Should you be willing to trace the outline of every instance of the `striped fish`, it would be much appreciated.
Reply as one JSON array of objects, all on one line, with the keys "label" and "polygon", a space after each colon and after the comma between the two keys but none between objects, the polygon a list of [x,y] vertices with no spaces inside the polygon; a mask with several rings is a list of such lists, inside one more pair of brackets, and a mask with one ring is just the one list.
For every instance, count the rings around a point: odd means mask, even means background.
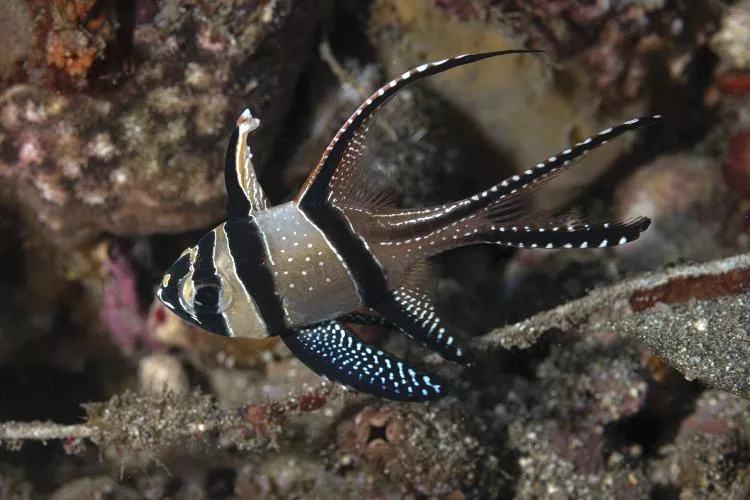
[{"label": "striped fish", "polygon": [[[362,158],[367,131],[374,114],[401,89],[412,82],[449,69],[496,56],[534,52],[519,50],[469,54],[418,66],[378,89],[354,112],[337,133],[294,201],[271,207],[255,175],[247,137],[260,123],[245,109],[230,140],[225,165],[228,218],[184,252],[167,271],[156,295],[168,308],[186,320],[216,334],[231,337],[261,337],[279,335],[297,357],[318,374],[367,393],[394,400],[421,401],[442,397],[448,390],[446,382],[360,340],[345,324],[358,323],[394,326],[447,359],[467,366],[472,362],[471,354],[442,323],[436,311],[429,258],[453,248],[482,243],[524,248],[598,248],[620,245],[638,238],[651,222],[646,218],[600,224],[584,224],[530,210],[533,192],[592,150],[623,133],[655,122],[660,116],[639,117],[603,131],[486,190],[462,200],[421,209],[396,209],[390,201],[388,189]],[[373,310],[378,316],[354,313],[364,307]]]}]

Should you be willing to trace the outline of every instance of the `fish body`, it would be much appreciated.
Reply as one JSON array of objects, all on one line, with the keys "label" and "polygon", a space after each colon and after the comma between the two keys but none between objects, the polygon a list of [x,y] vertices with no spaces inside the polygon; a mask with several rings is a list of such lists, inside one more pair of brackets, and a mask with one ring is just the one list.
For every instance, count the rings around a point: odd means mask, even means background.
[{"label": "fish body", "polygon": [[[492,244],[527,248],[592,248],[619,245],[637,239],[650,223],[645,217],[596,225],[577,222],[567,217],[534,211],[531,202],[535,191],[590,151],[626,131],[654,123],[660,116],[637,118],[605,130],[496,185],[463,200],[419,209],[398,209],[391,204],[388,187],[361,158],[371,118],[388,99],[412,81],[485,58],[534,51],[507,51],[465,55],[421,65],[380,88],[353,113],[331,142],[295,200],[272,208],[255,175],[247,136],[260,124],[247,110],[241,115],[227,151],[224,174],[228,195],[228,219],[201,238],[196,246],[186,249],[165,274],[156,296],[179,316],[217,335],[262,338],[277,334],[301,361],[321,375],[368,393],[395,400],[420,401],[438,398],[447,392],[446,382],[360,340],[346,326],[347,322],[393,326],[452,361],[466,365],[473,363],[471,354],[442,323],[434,305],[434,274],[429,264],[431,257],[450,249],[473,244]],[[373,310],[377,315],[355,313],[364,307]]]}]

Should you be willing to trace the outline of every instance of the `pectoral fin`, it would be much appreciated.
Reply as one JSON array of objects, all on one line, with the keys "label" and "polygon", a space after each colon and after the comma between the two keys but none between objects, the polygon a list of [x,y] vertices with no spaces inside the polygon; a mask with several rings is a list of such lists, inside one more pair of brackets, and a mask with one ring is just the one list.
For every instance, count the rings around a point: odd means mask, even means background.
[{"label": "pectoral fin", "polygon": [[446,384],[438,377],[424,373],[411,367],[405,362],[375,347],[365,344],[348,329],[334,320],[306,327],[282,336],[282,340],[301,362],[320,375],[353,388],[358,391],[393,400],[404,401],[425,401],[439,398],[446,394],[447,390]]}]

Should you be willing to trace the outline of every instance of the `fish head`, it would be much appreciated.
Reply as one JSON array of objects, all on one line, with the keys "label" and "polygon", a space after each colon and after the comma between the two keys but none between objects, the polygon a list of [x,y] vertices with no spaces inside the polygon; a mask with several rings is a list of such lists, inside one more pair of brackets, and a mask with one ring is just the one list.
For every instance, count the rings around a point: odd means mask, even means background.
[{"label": "fish head", "polygon": [[[219,226],[203,236],[195,246],[187,248],[165,272],[156,294],[160,301],[170,310],[185,320],[214,334],[233,337],[232,318],[237,316],[237,311],[231,311],[237,308],[233,283],[221,265],[217,255],[217,241],[223,226]],[[254,325],[253,318],[245,318],[244,322],[251,327],[250,332],[258,330]],[[242,336],[253,336],[258,337],[263,335],[248,335],[246,330]]]}]

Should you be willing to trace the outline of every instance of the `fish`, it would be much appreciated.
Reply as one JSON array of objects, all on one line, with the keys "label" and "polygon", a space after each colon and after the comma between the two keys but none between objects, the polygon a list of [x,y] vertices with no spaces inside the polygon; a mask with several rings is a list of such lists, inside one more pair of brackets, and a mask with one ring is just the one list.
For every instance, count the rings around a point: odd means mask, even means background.
[{"label": "fish", "polygon": [[438,399],[451,391],[447,381],[361,340],[348,326],[364,324],[395,328],[457,365],[470,366],[476,362],[471,352],[441,319],[436,306],[435,270],[431,258],[448,250],[474,244],[543,249],[611,247],[636,240],[651,224],[647,217],[596,224],[535,210],[531,202],[537,190],[581,159],[586,154],[623,133],[656,123],[661,115],[640,116],[604,130],[483,191],[460,200],[422,208],[397,208],[390,188],[362,155],[374,115],[400,90],[416,81],[457,67],[500,56],[524,56],[539,51],[520,49],[467,54],[419,65],[374,91],[346,120],[293,200],[272,207],[255,174],[248,137],[261,123],[248,109],[244,110],[229,141],[224,168],[227,197],[227,219],[200,238],[196,245],[186,249],[166,271],[156,293],[165,306],[182,318],[214,334],[230,337],[261,338],[278,335],[291,352],[304,364],[323,377],[367,394],[391,400],[417,402]]}]

